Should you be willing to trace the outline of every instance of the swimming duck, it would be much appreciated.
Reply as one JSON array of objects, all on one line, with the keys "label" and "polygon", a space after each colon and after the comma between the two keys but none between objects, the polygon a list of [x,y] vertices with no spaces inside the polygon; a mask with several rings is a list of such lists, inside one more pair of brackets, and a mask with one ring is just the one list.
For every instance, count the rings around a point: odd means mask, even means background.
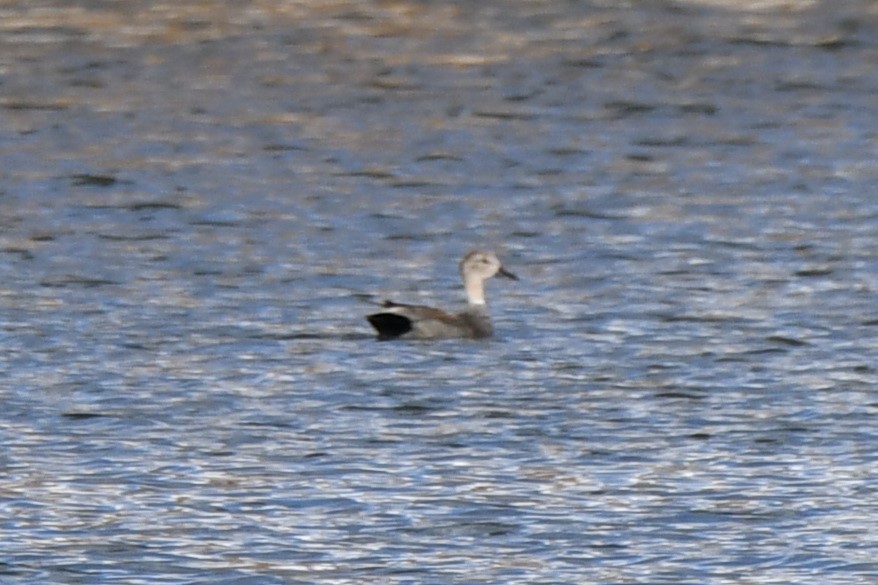
[{"label": "swimming duck", "polygon": [[383,311],[366,316],[367,319],[377,332],[379,341],[399,338],[416,339],[466,338],[475,339],[490,337],[493,333],[493,327],[487,308],[485,299],[484,284],[487,279],[497,275],[518,281],[516,275],[504,269],[496,255],[489,251],[474,250],[466,254],[461,261],[459,268],[467,298],[467,306],[462,312],[450,313],[432,307],[404,304],[387,300],[381,306]]}]

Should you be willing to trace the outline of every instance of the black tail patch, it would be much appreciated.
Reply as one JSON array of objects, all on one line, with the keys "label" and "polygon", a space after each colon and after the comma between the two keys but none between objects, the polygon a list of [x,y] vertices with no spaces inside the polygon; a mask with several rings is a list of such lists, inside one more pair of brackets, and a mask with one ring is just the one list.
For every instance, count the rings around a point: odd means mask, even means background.
[{"label": "black tail patch", "polygon": [[410,319],[404,316],[392,313],[375,313],[377,314],[367,315],[367,319],[378,333],[378,340],[388,340],[396,338],[412,330],[412,324]]}]

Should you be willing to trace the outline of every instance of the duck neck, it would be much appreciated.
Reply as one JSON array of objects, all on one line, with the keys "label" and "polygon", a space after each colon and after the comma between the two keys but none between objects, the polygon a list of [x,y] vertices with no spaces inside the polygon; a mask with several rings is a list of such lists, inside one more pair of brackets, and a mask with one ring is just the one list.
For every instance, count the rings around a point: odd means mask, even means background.
[{"label": "duck neck", "polygon": [[479,278],[468,278],[464,280],[464,285],[468,303],[470,305],[485,306],[484,284],[484,280]]}]

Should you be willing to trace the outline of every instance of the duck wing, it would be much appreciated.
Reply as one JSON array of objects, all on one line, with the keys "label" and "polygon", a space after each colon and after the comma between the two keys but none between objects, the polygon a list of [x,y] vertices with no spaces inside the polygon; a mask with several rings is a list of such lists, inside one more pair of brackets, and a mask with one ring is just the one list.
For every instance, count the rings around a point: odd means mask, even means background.
[{"label": "duck wing", "polygon": [[447,337],[458,337],[466,334],[466,324],[459,315],[454,315],[431,307],[398,303],[387,300],[381,305],[384,310],[367,316],[369,322],[377,332],[379,340],[388,340],[404,336],[423,339]]}]

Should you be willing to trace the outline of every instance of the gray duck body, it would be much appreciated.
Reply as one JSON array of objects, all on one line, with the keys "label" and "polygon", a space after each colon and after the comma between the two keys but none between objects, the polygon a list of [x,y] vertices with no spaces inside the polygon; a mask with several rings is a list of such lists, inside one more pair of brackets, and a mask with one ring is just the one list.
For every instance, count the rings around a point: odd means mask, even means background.
[{"label": "gray duck body", "polygon": [[451,313],[427,306],[412,305],[386,301],[382,304],[382,311],[367,316],[367,319],[376,331],[379,340],[387,340],[400,338],[413,339],[428,339],[461,338],[479,339],[492,336],[494,331],[484,296],[484,281],[496,275],[518,280],[514,274],[504,269],[494,253],[475,250],[465,255],[460,264],[460,271],[468,301],[465,309],[459,312]]}]

